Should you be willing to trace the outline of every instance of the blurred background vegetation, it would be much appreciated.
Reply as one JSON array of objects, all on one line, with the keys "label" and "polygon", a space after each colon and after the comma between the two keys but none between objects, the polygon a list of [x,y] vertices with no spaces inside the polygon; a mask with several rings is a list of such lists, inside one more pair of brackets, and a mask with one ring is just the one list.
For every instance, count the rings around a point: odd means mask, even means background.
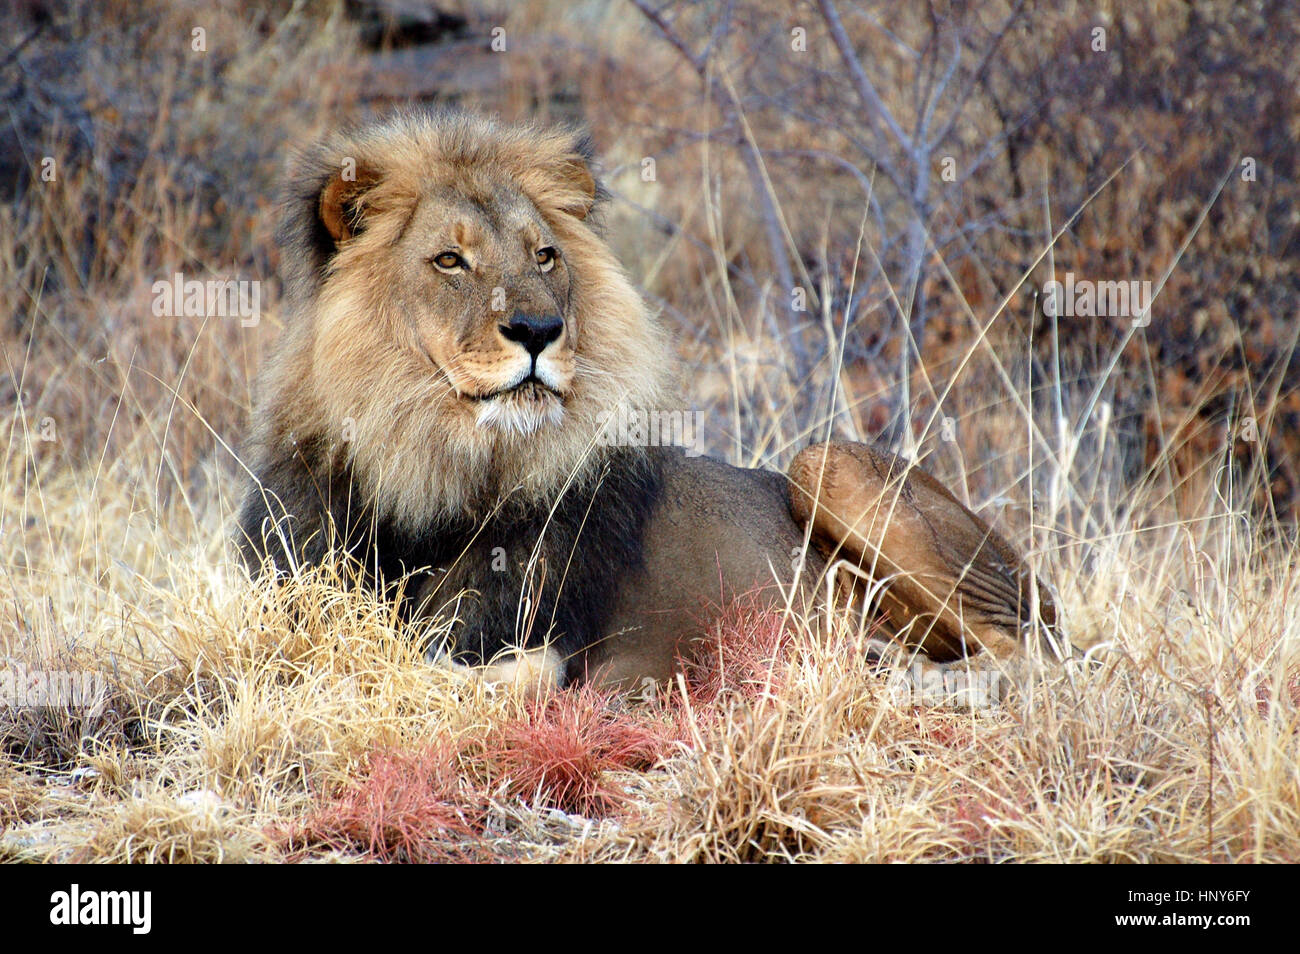
[{"label": "blurred background vegetation", "polygon": [[[0,14],[6,46],[0,54],[0,349],[0,399],[59,428],[41,454],[89,462],[144,433],[164,442],[156,489],[162,495],[204,478],[201,461],[240,433],[259,354],[276,327],[276,256],[271,243],[276,185],[289,149],[334,125],[409,103],[446,103],[583,124],[593,131],[610,191],[609,235],[633,276],[674,327],[713,452],[780,466],[811,436],[827,432],[885,439],[986,500],[1046,491],[1024,467],[1034,456],[1068,456],[1076,485],[1099,488],[1072,501],[1082,521],[1094,507],[1113,511],[1134,488],[1189,516],[1232,479],[1260,515],[1293,522],[1300,504],[1300,275],[1297,159],[1299,10],[1286,2],[1208,3],[776,3],[771,0],[480,3],[361,0],[275,3],[21,0]],[[149,314],[150,284],[174,274],[262,279],[268,320],[253,330],[226,319],[158,319]],[[1145,328],[1124,317],[1046,318],[1040,288],[1067,272],[1096,281],[1149,280],[1160,289]],[[41,179],[44,158],[53,158],[56,182]],[[175,414],[179,398],[199,414]]]}]

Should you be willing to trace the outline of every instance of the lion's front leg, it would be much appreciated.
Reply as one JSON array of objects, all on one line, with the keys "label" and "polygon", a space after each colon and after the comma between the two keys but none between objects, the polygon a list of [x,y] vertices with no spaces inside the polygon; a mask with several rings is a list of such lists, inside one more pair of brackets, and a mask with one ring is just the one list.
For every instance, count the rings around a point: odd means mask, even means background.
[{"label": "lion's front leg", "polygon": [[[465,621],[457,619],[449,633],[440,617],[446,611],[473,614],[473,606],[462,606],[455,600],[450,607],[440,603],[439,594],[442,587],[441,575],[433,575],[420,586],[413,601],[415,619],[429,622],[433,629],[424,652],[426,661],[434,666],[444,668],[474,682],[495,687],[502,686],[516,688],[528,694],[542,695],[566,685],[566,657],[558,646],[550,642],[533,647],[502,644],[489,659],[476,652],[464,653],[462,629]],[[468,663],[461,660],[467,657],[481,662]]]},{"label": "lion's front leg", "polygon": [[493,687],[504,687],[519,690],[528,695],[544,695],[565,685],[565,662],[560,653],[549,645],[533,649],[511,650],[502,653],[484,665],[469,665],[456,661],[448,654],[439,655],[429,660],[436,665],[444,667],[471,681]]},{"label": "lion's front leg", "polygon": [[1050,635],[1030,638],[1030,634],[1050,634],[1057,617],[1049,594],[1006,540],[926,472],[896,456],[860,443],[832,442],[809,446],[796,457],[789,470],[792,514],[801,527],[811,526],[813,540],[831,562],[842,560],[853,573],[876,581],[876,602],[900,640],[943,662],[982,651],[1017,668],[1040,655],[1053,662],[1057,655]]}]

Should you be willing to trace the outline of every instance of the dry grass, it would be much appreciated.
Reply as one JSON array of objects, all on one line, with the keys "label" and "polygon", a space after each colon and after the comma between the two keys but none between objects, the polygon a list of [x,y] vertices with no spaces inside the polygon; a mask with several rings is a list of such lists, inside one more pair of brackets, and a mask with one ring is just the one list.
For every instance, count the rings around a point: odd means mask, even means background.
[{"label": "dry grass", "polygon": [[[1035,682],[997,708],[962,713],[893,697],[847,622],[824,634],[735,606],[680,681],[648,699],[579,691],[540,701],[492,690],[426,665],[388,607],[344,590],[328,568],[279,591],[254,588],[231,559],[228,529],[242,480],[235,456],[253,371],[276,325],[274,281],[265,282],[262,324],[153,316],[149,285],[175,272],[269,276],[270,192],[286,138],[309,135],[358,110],[353,29],[327,10],[296,11],[275,29],[234,2],[217,7],[208,33],[221,62],[161,54],[195,14],[183,5],[115,4],[58,42],[89,51],[113,31],[117,59],[83,57],[84,74],[46,88],[35,115],[82,118],[27,130],[31,154],[59,156],[60,178],[0,208],[1,373],[9,400],[0,443],[0,654],[33,669],[100,673],[92,706],[0,710],[0,859],[116,861],[517,860],[558,861],[1300,861],[1300,548],[1294,527],[1257,505],[1271,488],[1265,469],[1239,466],[1240,441],[1134,385],[1160,435],[1159,451],[1135,471],[1122,449],[1117,384],[1062,355],[1045,371],[1034,342],[1007,330],[1018,305],[977,298],[964,278],[938,271],[951,310],[952,338],[917,377],[916,448],[976,509],[997,520],[1055,585],[1069,632],[1093,660]],[[653,194],[656,211],[679,225],[662,243],[624,205],[612,225],[633,270],[677,313],[704,316],[682,335],[715,451],[738,462],[783,465],[812,433],[870,434],[876,397],[891,384],[870,362],[842,362],[841,313],[828,295],[820,321],[830,344],[811,381],[790,380],[767,299],[737,286],[735,263],[751,261],[752,214],[715,160],[683,149],[682,187]],[[631,59],[641,96],[689,105],[689,77],[645,79],[674,58],[627,18],[581,22],[612,59]],[[1009,292],[1062,222],[1037,221],[1033,256],[1007,252],[1018,271],[980,281]],[[601,141],[632,163],[645,143],[608,130]],[[163,110],[110,91],[134,87],[165,92]],[[834,423],[808,411],[808,392],[833,394]],[[512,32],[551,10],[534,2],[508,14]],[[1129,341],[1111,341],[1092,364],[1118,366]],[[1123,202],[1139,202],[1124,171],[1115,178]],[[1177,235],[1199,244],[1191,213]],[[869,268],[871,236],[864,236],[858,265]],[[793,224],[808,210],[783,196]],[[1176,244],[1160,265],[1179,272]],[[122,156],[147,159],[126,175]]]}]

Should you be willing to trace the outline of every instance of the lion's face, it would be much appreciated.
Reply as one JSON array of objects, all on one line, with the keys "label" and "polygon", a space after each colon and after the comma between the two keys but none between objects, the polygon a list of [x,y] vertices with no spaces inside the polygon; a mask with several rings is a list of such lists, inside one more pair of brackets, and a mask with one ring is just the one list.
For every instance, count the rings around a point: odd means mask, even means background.
[{"label": "lion's face", "polygon": [[495,498],[519,491],[538,497],[551,493],[601,453],[597,439],[601,417],[620,406],[656,407],[668,368],[665,337],[589,220],[597,187],[570,133],[465,118],[414,117],[321,147],[300,194],[300,217],[289,220],[280,240],[287,256],[299,251],[306,264],[287,263],[291,294],[303,298],[288,349],[298,353],[280,379],[286,393],[304,389],[299,418],[281,429],[322,430],[330,443],[341,446],[367,490],[396,516],[416,523],[442,511],[476,509]]},{"label": "lion's face", "polygon": [[448,405],[456,405],[481,428],[513,430],[524,434],[563,423],[565,400],[573,391],[578,327],[572,306],[570,265],[559,237],[528,198],[503,183],[476,201],[456,189],[440,189],[420,203],[394,252],[402,274],[394,291],[401,312],[413,323],[420,356],[428,359],[450,388]]}]

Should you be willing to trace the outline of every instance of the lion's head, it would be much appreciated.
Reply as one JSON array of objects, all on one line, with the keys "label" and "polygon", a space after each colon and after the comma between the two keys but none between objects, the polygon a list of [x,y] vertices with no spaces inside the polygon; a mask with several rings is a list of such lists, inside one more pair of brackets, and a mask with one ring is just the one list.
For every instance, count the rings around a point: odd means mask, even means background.
[{"label": "lion's head", "polygon": [[313,439],[336,449],[365,491],[398,524],[417,525],[444,514],[474,512],[508,493],[544,498],[574,476],[589,472],[604,452],[596,439],[600,417],[621,405],[651,409],[661,400],[668,361],[665,337],[592,223],[599,197],[585,144],[572,130],[501,124],[482,117],[447,112],[405,114],[328,139],[298,158],[279,235],[289,312],[279,360],[273,361],[256,440],[264,443]]}]

